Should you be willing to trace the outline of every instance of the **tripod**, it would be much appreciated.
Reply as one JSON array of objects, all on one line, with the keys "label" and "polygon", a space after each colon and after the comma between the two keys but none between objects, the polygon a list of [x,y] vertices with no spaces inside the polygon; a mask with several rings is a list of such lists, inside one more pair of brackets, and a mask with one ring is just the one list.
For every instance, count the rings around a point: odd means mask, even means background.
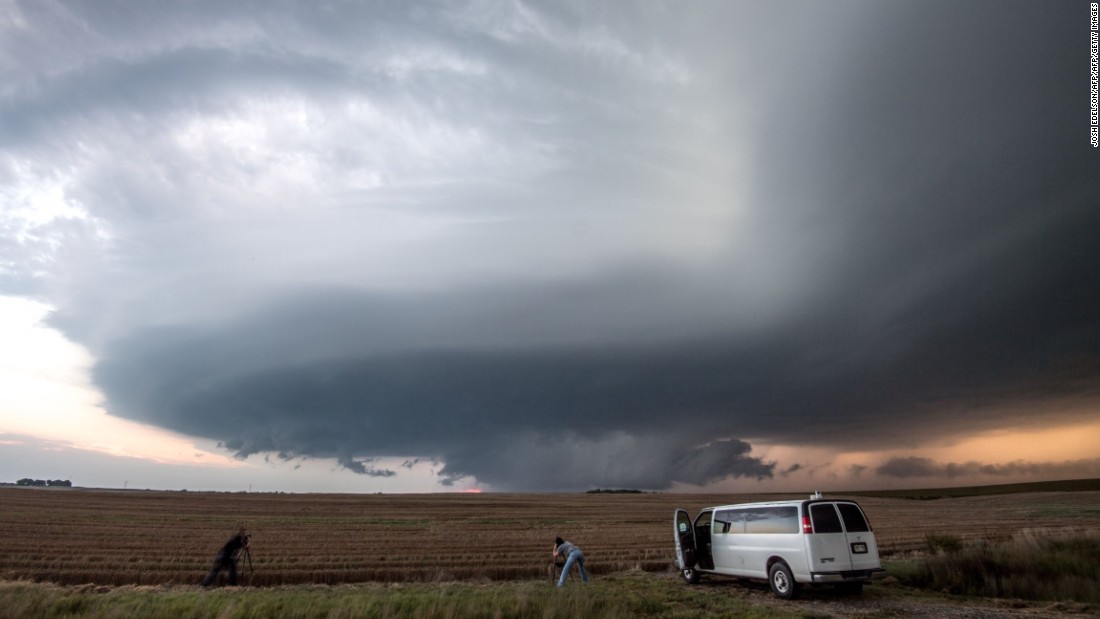
[{"label": "tripod", "polygon": [[[555,559],[550,563],[548,564],[547,569],[550,579],[551,584],[556,584],[560,575],[560,570],[564,568],[565,562],[564,560]],[[574,579],[571,572],[566,578],[570,580]]]},{"label": "tripod", "polygon": [[240,548],[233,554],[232,559],[235,564],[239,564],[239,560],[243,556],[247,558],[248,566],[248,579],[245,585],[250,585],[254,571],[252,563],[250,551],[248,545],[245,545]]}]

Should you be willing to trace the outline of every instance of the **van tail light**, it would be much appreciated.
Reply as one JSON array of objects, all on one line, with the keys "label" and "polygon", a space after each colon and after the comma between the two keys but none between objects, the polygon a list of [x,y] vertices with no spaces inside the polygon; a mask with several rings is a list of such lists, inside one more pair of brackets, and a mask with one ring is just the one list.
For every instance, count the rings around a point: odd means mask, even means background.
[{"label": "van tail light", "polygon": [[813,534],[813,529],[812,524],[809,516],[805,514],[802,518],[802,532],[805,534]]}]

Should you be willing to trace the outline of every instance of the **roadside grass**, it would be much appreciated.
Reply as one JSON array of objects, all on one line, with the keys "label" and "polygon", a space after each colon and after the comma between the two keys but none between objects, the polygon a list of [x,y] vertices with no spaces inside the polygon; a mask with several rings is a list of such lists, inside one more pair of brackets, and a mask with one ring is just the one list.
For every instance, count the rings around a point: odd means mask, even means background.
[{"label": "roadside grass", "polygon": [[[832,614],[835,603],[847,604],[862,616],[901,616],[909,609],[926,604],[935,609],[960,603],[960,608],[1039,609],[1034,603],[1012,598],[997,603],[981,594],[951,595],[940,589],[909,587],[903,582],[921,577],[924,559],[914,558],[888,564],[889,580],[865,589],[861,597],[838,596],[831,588],[805,588],[797,601],[784,602],[774,599],[765,584],[721,578],[688,587],[672,573],[627,572],[596,578],[588,585],[572,582],[560,591],[547,581],[406,583],[401,585],[380,583],[201,589],[196,586],[88,585],[66,586],[39,582],[17,581],[0,582],[0,619],[32,617],[46,619],[117,619],[135,617],[154,619],[255,619],[273,617],[292,619],[342,619],[356,617],[432,619],[482,619],[651,618],[698,619],[720,617],[821,619]],[[1042,610],[1091,613],[1096,608],[1062,601]]]},{"label": "roadside grass", "polygon": [[891,574],[907,585],[964,595],[1031,600],[1071,601],[1090,604],[1100,603],[1100,531],[1054,531],[1033,529],[1023,531],[1008,539],[965,542],[949,536],[930,536],[927,540],[927,554],[918,560],[895,564],[889,568]]},{"label": "roadside grass", "polygon": [[374,583],[359,585],[316,586],[303,585],[268,588],[225,588],[209,590],[183,586],[62,586],[44,583],[16,582],[0,583],[0,618],[111,618],[138,617],[153,619],[254,619],[272,617],[291,619],[341,619],[354,617],[436,619],[560,619],[656,617],[678,619],[699,619],[718,616],[734,616],[752,619],[812,617],[795,609],[787,610],[758,605],[731,595],[715,595],[713,591],[685,586],[676,579],[655,577],[649,574],[624,574],[595,579],[588,585],[573,583],[560,590],[545,581],[480,584],[452,583],[387,585]]}]

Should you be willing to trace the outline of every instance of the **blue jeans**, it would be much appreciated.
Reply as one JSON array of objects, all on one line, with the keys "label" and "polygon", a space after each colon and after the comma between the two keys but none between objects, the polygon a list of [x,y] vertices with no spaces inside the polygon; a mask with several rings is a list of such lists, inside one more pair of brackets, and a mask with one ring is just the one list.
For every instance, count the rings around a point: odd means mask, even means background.
[{"label": "blue jeans", "polygon": [[572,566],[576,562],[582,581],[588,583],[588,576],[584,566],[584,556],[582,551],[575,549],[567,557],[560,576],[557,586],[560,587],[564,586],[565,581]]}]

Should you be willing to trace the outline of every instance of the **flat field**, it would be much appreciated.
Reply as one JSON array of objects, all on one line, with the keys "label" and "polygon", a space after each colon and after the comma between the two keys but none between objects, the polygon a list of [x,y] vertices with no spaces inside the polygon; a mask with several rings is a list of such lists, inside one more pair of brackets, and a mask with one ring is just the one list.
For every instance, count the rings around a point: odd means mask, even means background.
[{"label": "flat field", "polygon": [[[0,498],[0,581],[30,580],[70,585],[195,585],[201,580],[219,546],[243,524],[253,533],[251,572],[245,568],[242,583],[258,586],[379,582],[394,583],[469,581],[474,583],[546,579],[553,538],[559,534],[584,548],[590,572],[596,575],[627,572],[669,572],[673,566],[672,515],[677,506],[694,513],[703,506],[778,498],[798,498],[804,495],[530,494],[338,495],[174,492],[1,487]],[[922,550],[928,535],[948,535],[963,539],[1005,539],[1024,529],[1100,529],[1100,491],[1090,490],[960,496],[927,500],[878,496],[858,496],[873,525],[884,559],[901,558]]]}]

